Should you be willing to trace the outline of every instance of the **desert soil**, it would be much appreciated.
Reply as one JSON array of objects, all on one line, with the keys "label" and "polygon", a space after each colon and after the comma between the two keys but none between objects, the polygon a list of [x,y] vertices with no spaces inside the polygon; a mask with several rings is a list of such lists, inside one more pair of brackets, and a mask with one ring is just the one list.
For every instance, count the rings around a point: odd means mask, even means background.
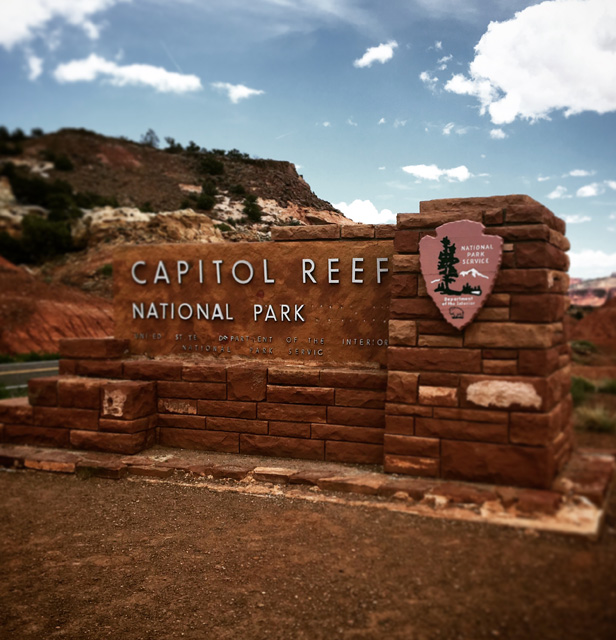
[{"label": "desert soil", "polygon": [[116,481],[24,471],[0,472],[0,532],[2,562],[0,566],[0,637],[17,639],[179,638],[202,639],[396,639],[469,638],[613,639],[616,635],[616,499],[612,498],[604,532],[598,541],[484,525],[429,519],[359,506],[303,502],[291,499],[216,492],[186,483],[155,483],[142,479]]}]

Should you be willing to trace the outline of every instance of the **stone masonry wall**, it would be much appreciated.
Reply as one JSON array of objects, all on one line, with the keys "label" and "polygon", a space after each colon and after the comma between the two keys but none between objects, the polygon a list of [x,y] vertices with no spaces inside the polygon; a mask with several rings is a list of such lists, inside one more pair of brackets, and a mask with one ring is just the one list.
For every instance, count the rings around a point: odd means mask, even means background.
[{"label": "stone masonry wall", "polygon": [[[395,240],[394,275],[390,313],[385,449],[385,471],[407,474],[538,487],[547,487],[570,453],[572,439],[569,353],[562,322],[568,303],[568,242],[564,236],[565,224],[547,209],[526,195],[504,197],[440,200],[421,203],[420,214],[399,214]],[[483,223],[487,234],[504,237],[503,263],[492,293],[473,323],[460,332],[445,321],[428,295],[419,264],[419,240],[425,235],[435,235],[434,228],[461,218]]]}]

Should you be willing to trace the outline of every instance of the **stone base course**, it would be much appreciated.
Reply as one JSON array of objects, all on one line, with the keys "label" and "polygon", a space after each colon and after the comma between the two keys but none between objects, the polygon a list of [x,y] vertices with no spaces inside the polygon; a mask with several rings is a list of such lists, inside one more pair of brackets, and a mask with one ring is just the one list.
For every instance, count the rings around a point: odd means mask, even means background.
[{"label": "stone base course", "polygon": [[469,519],[469,515],[478,521],[530,527],[598,537],[616,463],[612,455],[577,452],[563,469],[548,490],[527,489],[514,487],[383,475],[373,467],[304,461],[288,461],[282,466],[271,466],[266,458],[209,453],[154,447],[145,454],[126,456],[121,454],[84,452],[0,444],[0,466],[5,468],[68,474],[117,480],[143,477],[167,482],[182,481],[186,474],[212,482],[226,482],[248,491],[256,482],[264,487],[257,492],[262,495],[267,488],[298,489],[333,497],[339,495],[357,499],[368,497],[381,501],[380,506],[387,506],[387,501],[394,501],[402,505],[416,506],[420,515]]}]

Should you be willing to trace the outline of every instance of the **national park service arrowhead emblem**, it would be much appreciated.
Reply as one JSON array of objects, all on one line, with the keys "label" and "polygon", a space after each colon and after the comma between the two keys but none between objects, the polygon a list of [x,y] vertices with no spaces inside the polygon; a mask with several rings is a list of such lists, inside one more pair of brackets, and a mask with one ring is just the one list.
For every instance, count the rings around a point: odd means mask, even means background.
[{"label": "national park service arrowhead emblem", "polygon": [[447,322],[458,329],[462,329],[471,322],[484,304],[492,291],[502,258],[503,239],[498,236],[486,235],[484,226],[480,223],[467,220],[462,220],[442,225],[436,229],[437,237],[424,236],[419,245],[421,271],[425,280],[427,291]]}]

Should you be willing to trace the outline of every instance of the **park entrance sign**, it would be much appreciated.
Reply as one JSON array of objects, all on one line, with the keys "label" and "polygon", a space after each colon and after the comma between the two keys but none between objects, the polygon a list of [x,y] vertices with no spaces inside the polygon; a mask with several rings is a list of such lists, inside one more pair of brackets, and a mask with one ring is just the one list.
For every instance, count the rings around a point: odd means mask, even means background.
[{"label": "park entrance sign", "polygon": [[447,322],[458,329],[462,329],[473,320],[491,293],[501,263],[503,240],[500,236],[489,236],[484,233],[485,227],[480,223],[467,220],[461,220],[443,225],[438,228],[436,237],[424,236],[420,243],[420,261],[422,274],[425,280],[428,293]]},{"label": "park entrance sign", "polygon": [[400,213],[395,225],[327,225],[272,228],[272,242],[120,247],[114,259],[115,337],[101,340],[79,339],[61,341],[60,377],[30,380],[30,408],[0,404],[0,438],[7,442],[133,454],[154,445],[230,453],[380,465],[387,472],[435,478],[549,488],[570,455],[573,440],[569,350],[564,321],[568,298],[568,244],[563,220],[526,195],[422,201],[419,213]]}]

